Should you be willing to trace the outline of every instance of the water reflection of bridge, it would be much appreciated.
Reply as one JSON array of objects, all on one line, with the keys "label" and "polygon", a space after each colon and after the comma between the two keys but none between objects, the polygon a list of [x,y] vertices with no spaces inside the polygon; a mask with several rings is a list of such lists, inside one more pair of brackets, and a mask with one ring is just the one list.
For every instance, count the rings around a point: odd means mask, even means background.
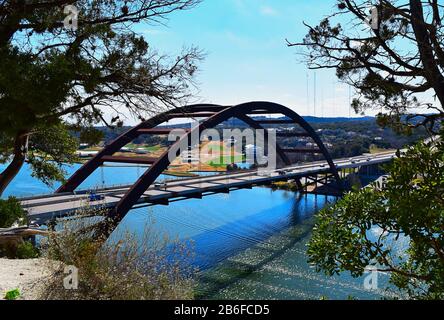
[{"label": "water reflection of bridge", "polygon": [[[322,141],[310,125],[301,117],[293,111],[281,105],[265,102],[253,102],[235,106],[195,105],[169,111],[153,118],[128,131],[106,147],[74,174],[55,194],[21,199],[21,203],[27,211],[31,221],[42,223],[56,217],[71,215],[85,206],[92,208],[107,208],[109,217],[118,222],[134,207],[150,205],[167,205],[172,202],[219,193],[227,193],[231,191],[269,184],[280,181],[294,180],[301,192],[309,185],[328,185],[342,190],[342,181],[340,175],[352,170],[372,167],[389,161],[394,157],[392,152],[333,161]],[[274,150],[266,150],[277,154],[279,168],[265,173],[257,170],[171,181],[160,187],[155,185],[156,180],[171,164],[171,153],[179,157],[182,144],[192,145],[191,137],[202,132],[206,129],[214,128],[232,118],[237,118],[253,129],[269,129],[278,126],[292,127],[293,130],[278,134],[278,137],[290,138],[295,137],[310,140],[311,148],[281,148],[279,140],[273,146]],[[195,128],[184,130],[185,134],[169,147],[168,151],[158,158],[115,156],[122,148],[142,135],[168,135],[174,130],[163,127],[168,121],[187,118],[202,119]],[[97,199],[90,199],[88,191],[75,191],[95,170],[109,162],[149,165],[146,171],[134,185],[111,188],[103,188],[96,191]],[[292,160],[294,154],[309,154],[322,156],[324,160],[296,165]],[[281,118],[254,118],[255,115],[277,115]],[[264,138],[267,146],[269,131],[264,130]]]}]

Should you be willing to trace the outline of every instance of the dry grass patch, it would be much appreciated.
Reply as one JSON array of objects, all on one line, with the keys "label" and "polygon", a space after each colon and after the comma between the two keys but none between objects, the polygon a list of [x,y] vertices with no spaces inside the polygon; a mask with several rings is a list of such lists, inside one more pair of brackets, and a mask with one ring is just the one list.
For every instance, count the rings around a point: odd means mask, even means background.
[{"label": "dry grass patch", "polygon": [[[60,264],[48,264],[52,274],[45,283],[40,295],[40,299],[97,300],[153,300],[192,299],[194,288],[193,274],[195,273],[189,262],[192,255],[189,244],[171,240],[160,236],[150,227],[146,227],[144,234],[141,238],[127,232],[121,236],[119,241],[111,239],[107,241],[93,237],[94,231],[90,227],[88,220],[80,219],[59,224],[60,229],[50,235],[43,245],[42,252],[44,257],[50,260],[60,261]],[[75,266],[78,270],[78,290],[67,290],[64,285],[67,275],[65,271],[67,266]]]}]

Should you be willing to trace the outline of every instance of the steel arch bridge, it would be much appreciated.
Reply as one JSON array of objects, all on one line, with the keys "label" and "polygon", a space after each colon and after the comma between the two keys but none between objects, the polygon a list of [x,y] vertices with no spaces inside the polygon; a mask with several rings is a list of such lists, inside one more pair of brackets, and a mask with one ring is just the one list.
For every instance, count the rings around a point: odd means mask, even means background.
[{"label": "steel arch bridge", "polygon": [[[120,136],[79,169],[65,184],[58,189],[56,193],[66,193],[73,192],[96,170],[106,162],[125,163],[149,165],[146,171],[128,190],[118,203],[109,213],[109,218],[120,220],[127,214],[147,190],[170,165],[170,151],[174,148],[180,151],[180,146],[189,142],[194,133],[201,134],[204,130],[213,128],[232,118],[237,118],[253,129],[267,129],[274,125],[292,125],[299,127],[299,131],[278,133],[277,137],[304,137],[312,139],[317,148],[284,149],[277,143],[275,150],[278,157],[285,166],[293,165],[288,154],[294,153],[303,154],[322,154],[328,164],[330,173],[340,186],[341,182],[338,171],[327,149],[315,131],[302,117],[292,110],[282,105],[269,102],[250,102],[233,106],[226,106],[207,104],[192,105],[171,110],[156,116],[142,123]],[[173,130],[160,125],[172,120],[181,118],[200,118],[205,119],[192,129],[187,129],[185,134],[168,148],[169,149],[158,158],[113,156],[117,152],[140,136],[145,135],[169,135]],[[258,120],[252,117],[260,115],[280,115],[285,117]],[[266,141],[268,131],[264,130]],[[181,155],[177,152],[176,156]]]}]

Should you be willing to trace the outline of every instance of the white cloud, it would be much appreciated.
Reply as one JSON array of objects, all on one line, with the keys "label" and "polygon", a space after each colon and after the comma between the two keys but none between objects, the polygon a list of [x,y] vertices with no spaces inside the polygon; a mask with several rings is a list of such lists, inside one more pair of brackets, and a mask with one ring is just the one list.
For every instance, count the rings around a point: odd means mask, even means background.
[{"label": "white cloud", "polygon": [[260,13],[265,16],[277,16],[278,14],[278,13],[275,9],[270,6],[261,6],[260,9]]}]

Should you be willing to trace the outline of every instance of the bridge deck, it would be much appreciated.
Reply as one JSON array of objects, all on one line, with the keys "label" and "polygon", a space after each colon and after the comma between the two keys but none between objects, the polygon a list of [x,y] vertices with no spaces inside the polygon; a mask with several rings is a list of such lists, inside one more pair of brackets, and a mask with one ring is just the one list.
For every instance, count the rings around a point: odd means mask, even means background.
[{"label": "bridge deck", "polygon": [[[168,181],[161,189],[153,187],[149,188],[139,200],[138,205],[168,204],[169,201],[173,201],[190,198],[198,198],[210,194],[226,192],[233,190],[268,184],[279,181],[301,178],[309,175],[329,173],[329,168],[327,162],[315,162],[317,163],[303,164],[284,168],[274,171],[270,171],[265,174],[257,171],[251,171],[245,172]],[[47,195],[20,199],[21,204],[27,212],[30,222],[40,224],[57,217],[62,217],[74,214],[85,208],[99,209],[114,208],[131,186],[124,186],[112,188],[100,189],[95,192],[105,198],[99,201],[89,201],[88,191],[82,191],[75,193]],[[373,155],[361,156],[348,159],[342,159],[334,162],[338,169],[354,168],[384,163],[390,161],[394,155],[393,151]]]}]

